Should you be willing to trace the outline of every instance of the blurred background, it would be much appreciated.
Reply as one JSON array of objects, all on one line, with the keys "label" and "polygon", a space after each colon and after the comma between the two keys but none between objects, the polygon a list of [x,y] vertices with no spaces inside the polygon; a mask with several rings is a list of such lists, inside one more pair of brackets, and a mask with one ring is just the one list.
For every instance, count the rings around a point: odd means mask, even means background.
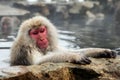
[{"label": "blurred background", "polygon": [[34,16],[42,15],[50,19],[53,24],[57,27],[59,35],[59,44],[64,47],[71,49],[75,49],[93,47],[97,47],[115,49],[120,47],[120,4],[119,0],[0,0],[0,65],[1,63],[0,67],[2,67],[8,65],[10,65],[3,62],[4,58],[9,57],[10,52],[10,48],[17,34],[20,24],[25,20]]}]

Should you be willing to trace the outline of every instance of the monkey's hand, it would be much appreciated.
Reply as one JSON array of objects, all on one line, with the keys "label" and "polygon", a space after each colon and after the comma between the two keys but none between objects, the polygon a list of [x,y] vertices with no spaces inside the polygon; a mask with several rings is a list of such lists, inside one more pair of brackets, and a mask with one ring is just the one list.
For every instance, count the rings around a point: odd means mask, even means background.
[{"label": "monkey's hand", "polygon": [[99,48],[86,48],[88,49],[84,49],[84,51],[83,51],[87,57],[100,58],[116,58],[117,54],[117,51],[109,49]]},{"label": "monkey's hand", "polygon": [[71,61],[67,61],[69,62],[77,64],[82,64],[83,65],[92,63],[91,62],[91,60],[86,56],[81,53],[82,54],[75,53],[75,57],[74,55],[73,58]]},{"label": "monkey's hand", "polygon": [[117,52],[113,50],[106,49],[98,53],[99,54],[92,57],[96,58],[116,58],[117,54]]}]

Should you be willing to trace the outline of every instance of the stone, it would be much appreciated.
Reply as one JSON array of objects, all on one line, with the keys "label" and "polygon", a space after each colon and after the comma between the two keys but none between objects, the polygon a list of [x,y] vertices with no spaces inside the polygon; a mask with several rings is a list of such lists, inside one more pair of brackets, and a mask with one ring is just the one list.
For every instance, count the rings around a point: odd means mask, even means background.
[{"label": "stone", "polygon": [[52,63],[50,62],[44,63],[40,65],[23,66],[14,66],[6,68],[0,69],[0,80],[119,80],[120,78],[120,56],[119,56],[115,59],[110,59],[106,58],[108,59],[102,58],[100,59],[90,58],[92,61],[92,63],[88,65],[84,65],[69,63]]}]

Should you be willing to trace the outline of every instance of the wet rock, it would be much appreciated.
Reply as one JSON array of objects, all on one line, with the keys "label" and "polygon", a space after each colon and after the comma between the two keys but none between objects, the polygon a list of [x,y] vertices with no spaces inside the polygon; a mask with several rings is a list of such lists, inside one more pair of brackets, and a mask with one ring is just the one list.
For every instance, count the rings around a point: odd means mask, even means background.
[{"label": "wet rock", "polygon": [[4,68],[0,69],[0,80],[5,80],[3,79],[8,80],[12,80],[12,77],[18,76],[18,77],[24,74],[25,76],[25,73],[29,72],[28,71],[26,67],[22,66],[16,66],[12,67]]},{"label": "wet rock", "polygon": [[95,14],[91,13],[93,12],[87,11],[86,10],[86,14],[88,18],[91,18],[95,19],[96,18]]},{"label": "wet rock", "polygon": [[90,65],[83,65],[68,63],[45,63],[40,65],[24,66],[17,66],[1,69],[0,70],[0,80],[119,80],[120,78],[120,58],[119,56],[115,59],[97,59],[91,58],[92,62]]},{"label": "wet rock", "polygon": [[87,8],[89,9],[94,7],[94,5],[99,5],[99,2],[97,1],[84,1],[86,2],[82,2],[82,5]]},{"label": "wet rock", "polygon": [[99,13],[95,14],[90,11],[86,11],[86,15],[89,19],[90,18],[96,19],[94,18],[102,19],[102,21],[105,17],[106,16],[102,13]]}]

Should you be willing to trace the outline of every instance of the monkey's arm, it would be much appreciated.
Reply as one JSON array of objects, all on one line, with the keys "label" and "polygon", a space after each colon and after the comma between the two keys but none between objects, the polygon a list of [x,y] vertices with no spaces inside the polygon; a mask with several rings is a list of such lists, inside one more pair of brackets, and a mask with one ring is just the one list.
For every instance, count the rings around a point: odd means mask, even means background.
[{"label": "monkey's arm", "polygon": [[21,55],[14,57],[14,59],[11,59],[11,66],[20,65],[30,65],[32,64],[28,61],[27,56],[19,54]]},{"label": "monkey's arm", "polygon": [[64,53],[58,53],[52,52],[50,53],[45,55],[38,58],[34,58],[37,59],[32,61],[34,61],[33,64],[40,64],[46,62],[68,62],[82,64],[90,64],[91,62],[87,57],[81,54],[73,53],[66,53],[62,52]]},{"label": "monkey's arm", "polygon": [[40,64],[46,62],[70,62],[82,64],[89,64],[91,62],[88,58],[88,57],[101,58],[115,58],[116,56],[116,52],[113,51],[109,49],[99,48],[85,48],[83,49],[71,51],[67,51],[58,53],[53,52],[41,57],[41,58],[36,59],[38,60],[34,60],[34,64]]},{"label": "monkey's arm", "polygon": [[10,59],[11,57],[10,64],[11,66],[20,65],[31,65],[30,61],[28,59],[28,53],[26,47],[22,46],[23,47],[13,46],[11,50],[11,55]]},{"label": "monkey's arm", "polygon": [[80,49],[78,52],[85,54],[87,57],[100,58],[115,58],[117,54],[117,52],[109,49],[101,48],[83,48],[85,49]]}]

